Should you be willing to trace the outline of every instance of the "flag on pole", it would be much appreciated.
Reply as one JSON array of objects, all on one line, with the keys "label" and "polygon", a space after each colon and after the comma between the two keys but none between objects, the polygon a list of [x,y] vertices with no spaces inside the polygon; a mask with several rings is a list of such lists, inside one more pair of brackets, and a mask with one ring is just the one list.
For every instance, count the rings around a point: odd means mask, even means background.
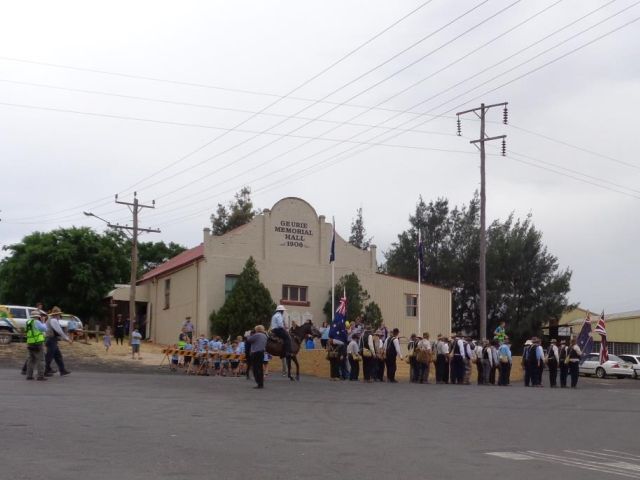
[{"label": "flag on pole", "polygon": [[418,258],[419,274],[422,280],[426,279],[427,273],[426,266],[424,260],[424,244],[419,231],[418,240],[418,248],[417,246],[418,254]]},{"label": "flag on pole", "polygon": [[335,312],[334,318],[331,324],[329,332],[329,338],[334,339],[340,340],[346,344],[347,342],[346,317],[346,307],[347,301],[346,296],[346,292],[343,292],[343,295],[341,299],[338,307]]},{"label": "flag on pole", "polygon": [[332,226],[333,224],[332,233],[332,237],[330,249],[330,263],[335,261],[335,218],[333,218],[333,221]]},{"label": "flag on pole", "polygon": [[600,365],[604,363],[609,360],[608,352],[606,326],[604,314],[604,309],[595,328],[595,333],[598,333],[601,337],[600,361]]},{"label": "flag on pole", "polygon": [[591,353],[593,347],[593,343],[591,321],[590,313],[587,313],[585,320],[576,340],[578,346],[582,352],[583,355]]}]

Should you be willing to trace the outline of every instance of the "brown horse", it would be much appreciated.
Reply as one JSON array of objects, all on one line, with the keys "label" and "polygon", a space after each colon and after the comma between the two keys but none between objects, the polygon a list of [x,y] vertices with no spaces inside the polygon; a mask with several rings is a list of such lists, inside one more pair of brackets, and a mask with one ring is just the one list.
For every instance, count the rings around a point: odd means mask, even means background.
[{"label": "brown horse", "polygon": [[[299,381],[299,364],[297,359],[297,355],[306,336],[310,334],[315,337],[319,337],[320,334],[317,328],[310,322],[306,322],[302,325],[293,327],[288,331],[291,338],[291,355],[286,357],[287,370],[288,378],[292,381]],[[266,351],[273,356],[282,357],[283,355],[283,344],[281,339],[274,337],[270,335],[267,344]],[[296,367],[296,374],[294,379],[291,374],[291,363],[292,359]]]}]

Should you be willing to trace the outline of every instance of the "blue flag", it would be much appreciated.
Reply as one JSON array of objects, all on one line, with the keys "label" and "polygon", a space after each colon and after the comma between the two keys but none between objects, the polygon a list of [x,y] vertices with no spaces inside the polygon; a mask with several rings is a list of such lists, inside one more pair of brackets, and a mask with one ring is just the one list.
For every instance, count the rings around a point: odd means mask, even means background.
[{"label": "blue flag", "polygon": [[335,261],[335,220],[333,220],[332,238],[331,242],[330,251],[330,263]]},{"label": "blue flag", "polygon": [[343,294],[338,307],[336,310],[333,320],[330,327],[329,334],[329,338],[334,339],[340,340],[346,344],[347,342],[346,317],[346,296]]},{"label": "blue flag", "polygon": [[592,329],[590,320],[590,314],[588,313],[586,318],[576,340],[576,342],[582,353],[584,355],[591,353],[593,349],[593,344]]}]

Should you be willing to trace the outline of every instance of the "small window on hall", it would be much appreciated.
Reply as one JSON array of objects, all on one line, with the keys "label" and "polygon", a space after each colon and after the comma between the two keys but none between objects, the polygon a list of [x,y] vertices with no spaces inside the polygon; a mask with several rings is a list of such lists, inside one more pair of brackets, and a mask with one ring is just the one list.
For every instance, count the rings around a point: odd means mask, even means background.
[{"label": "small window on hall", "polygon": [[282,290],[282,297],[281,301],[284,303],[291,303],[309,305],[307,291],[308,287],[304,286],[288,285],[283,285]]},{"label": "small window on hall", "polygon": [[170,295],[171,283],[171,279],[166,279],[165,282],[165,289],[164,293],[165,301],[164,309],[169,309],[170,307]]},{"label": "small window on hall", "polygon": [[229,275],[225,275],[225,300],[228,298],[236,284],[239,276],[234,274],[227,274]]},{"label": "small window on hall", "polygon": [[413,294],[405,294],[406,304],[406,316],[409,317],[416,317],[417,315],[417,295]]}]

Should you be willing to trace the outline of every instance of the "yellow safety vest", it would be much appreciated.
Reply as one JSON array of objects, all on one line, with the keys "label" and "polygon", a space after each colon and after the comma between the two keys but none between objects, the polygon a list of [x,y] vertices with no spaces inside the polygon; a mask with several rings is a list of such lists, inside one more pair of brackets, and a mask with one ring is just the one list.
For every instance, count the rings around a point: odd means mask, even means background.
[{"label": "yellow safety vest", "polygon": [[34,327],[34,319],[29,319],[26,324],[27,342],[28,345],[39,345],[45,343],[45,337],[43,332]]}]

